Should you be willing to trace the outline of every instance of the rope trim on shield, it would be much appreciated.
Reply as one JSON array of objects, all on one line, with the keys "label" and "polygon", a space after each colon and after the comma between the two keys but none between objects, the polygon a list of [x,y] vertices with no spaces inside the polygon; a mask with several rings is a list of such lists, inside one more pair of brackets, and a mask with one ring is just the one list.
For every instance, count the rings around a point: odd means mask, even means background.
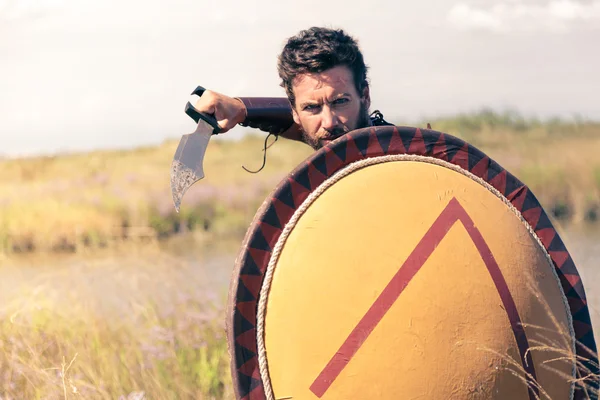
[{"label": "rope trim on shield", "polygon": [[[265,397],[269,400],[275,400],[269,376],[268,365],[264,340],[264,326],[268,296],[275,269],[279,256],[288,237],[300,218],[312,203],[332,185],[357,170],[371,165],[393,161],[418,161],[445,167],[462,174],[482,185],[497,197],[518,217],[532,237],[542,250],[550,266],[556,280],[560,286],[559,278],[553,266],[552,258],[533,229],[511,202],[495,188],[481,178],[454,164],[435,158],[410,154],[396,154],[369,158],[358,161],[348,165],[326,180],[311,193],[294,213],[282,232],[274,248],[265,273],[260,293],[257,311],[256,331],[259,369],[264,388]],[[576,354],[574,337],[575,338],[572,316],[566,312],[569,323],[568,327],[571,340],[571,351]],[[563,292],[562,298],[565,308],[569,309],[568,302]],[[535,385],[534,390],[541,389],[536,382],[528,382],[528,386]],[[576,363],[573,364],[572,376],[576,375]],[[573,397],[574,386],[571,385],[570,398]],[[528,381],[532,378],[528,372],[524,371],[529,377]],[[525,355],[530,359],[528,349]]]}]

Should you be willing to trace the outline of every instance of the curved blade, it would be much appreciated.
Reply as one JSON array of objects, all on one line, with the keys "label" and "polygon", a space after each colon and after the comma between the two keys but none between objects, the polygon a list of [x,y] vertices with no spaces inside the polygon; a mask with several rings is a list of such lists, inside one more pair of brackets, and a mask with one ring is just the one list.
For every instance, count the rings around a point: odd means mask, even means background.
[{"label": "curved blade", "polygon": [[214,129],[214,127],[200,118],[196,131],[190,134],[183,135],[174,156],[171,169],[171,187],[174,204],[177,212],[179,212],[182,199],[186,191],[196,182],[204,178],[203,163],[204,157],[209,141]]}]

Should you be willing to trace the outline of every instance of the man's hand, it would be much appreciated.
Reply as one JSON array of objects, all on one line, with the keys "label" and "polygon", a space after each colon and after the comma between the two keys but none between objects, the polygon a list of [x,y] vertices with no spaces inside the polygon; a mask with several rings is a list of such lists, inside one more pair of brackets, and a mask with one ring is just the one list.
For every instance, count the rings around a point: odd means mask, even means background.
[{"label": "man's hand", "polygon": [[221,134],[226,132],[245,120],[246,116],[246,109],[244,104],[241,100],[224,95],[210,90],[206,90],[195,104],[195,108],[201,112],[214,115],[217,122],[221,129]]}]

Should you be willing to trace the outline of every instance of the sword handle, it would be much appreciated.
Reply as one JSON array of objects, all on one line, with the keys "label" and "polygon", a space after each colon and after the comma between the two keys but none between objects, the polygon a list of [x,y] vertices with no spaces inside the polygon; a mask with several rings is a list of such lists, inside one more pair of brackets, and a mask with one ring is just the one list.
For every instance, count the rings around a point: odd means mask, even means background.
[{"label": "sword handle", "polygon": [[[201,119],[213,127],[213,134],[220,134],[221,129],[213,115],[212,115],[198,111],[190,102],[187,102],[184,112],[193,119],[198,124],[200,119]],[[205,90],[203,87],[199,86],[190,94],[201,97]]]}]

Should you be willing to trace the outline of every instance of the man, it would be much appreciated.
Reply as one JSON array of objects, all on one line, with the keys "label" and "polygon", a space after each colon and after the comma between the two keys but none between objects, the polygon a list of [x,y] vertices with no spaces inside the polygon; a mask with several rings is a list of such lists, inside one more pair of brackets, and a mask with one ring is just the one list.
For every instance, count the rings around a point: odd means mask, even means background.
[{"label": "man", "polygon": [[[280,133],[283,137],[304,142],[316,150],[349,131],[373,125],[387,124],[380,116],[373,119],[369,118],[370,96],[366,65],[356,41],[342,30],[313,27],[289,39],[278,59],[278,72],[287,95],[287,100],[293,120],[290,127]],[[260,114],[260,105],[247,98],[234,98],[212,91],[206,91],[194,106],[200,111],[214,115],[224,133],[238,124],[249,126],[248,115]]]}]

